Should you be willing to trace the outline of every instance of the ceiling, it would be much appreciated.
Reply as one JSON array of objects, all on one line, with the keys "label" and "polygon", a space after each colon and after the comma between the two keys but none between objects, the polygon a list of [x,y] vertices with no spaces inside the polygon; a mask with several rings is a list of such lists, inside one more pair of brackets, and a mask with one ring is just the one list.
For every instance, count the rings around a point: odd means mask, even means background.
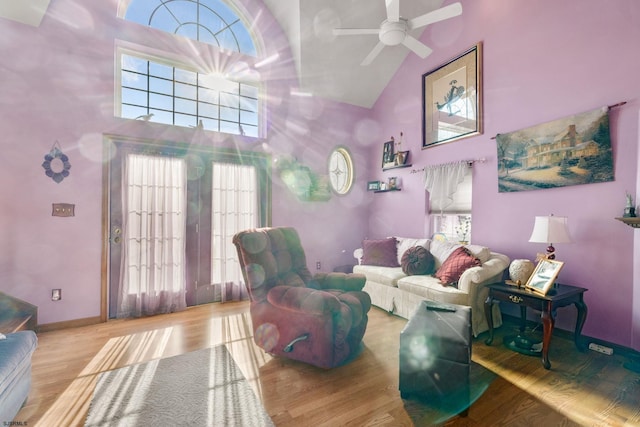
[{"label": "ceiling", "polygon": [[[373,105],[408,54],[414,55],[404,46],[385,47],[378,57],[369,66],[360,66],[361,62],[379,41],[378,35],[333,36],[332,28],[377,28],[386,17],[385,0],[263,0],[284,30],[290,42],[300,81],[300,90],[314,95],[369,108]],[[405,18],[412,18],[422,15],[442,6],[443,0],[400,0],[400,15]],[[425,27],[409,33],[419,39]]]},{"label": "ceiling", "polygon": [[[404,46],[385,47],[378,57],[369,66],[360,66],[361,62],[379,41],[377,35],[333,36],[332,28],[377,28],[386,17],[385,0],[263,0],[282,27],[288,38],[291,46],[300,84],[299,90],[317,96],[368,108],[372,107],[407,55],[412,53]],[[0,0],[0,16],[38,27],[51,0]],[[405,18],[413,18],[439,8],[444,0],[400,0],[400,15]],[[418,39],[425,28],[409,33]]]},{"label": "ceiling", "polygon": [[39,26],[41,21],[49,6],[50,0],[0,0],[0,17],[24,23],[35,27]]}]

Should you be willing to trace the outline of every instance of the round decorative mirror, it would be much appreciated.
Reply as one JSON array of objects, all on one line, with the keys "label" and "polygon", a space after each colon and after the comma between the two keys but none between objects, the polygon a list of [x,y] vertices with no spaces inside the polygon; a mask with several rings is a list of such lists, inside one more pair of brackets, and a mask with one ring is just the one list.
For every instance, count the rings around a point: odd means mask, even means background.
[{"label": "round decorative mirror", "polygon": [[45,170],[45,174],[49,177],[53,179],[56,183],[60,183],[65,177],[69,176],[70,172],[69,171],[71,167],[68,156],[63,153],[59,148],[55,147],[49,153],[44,156],[45,161],[43,162],[42,166]]}]

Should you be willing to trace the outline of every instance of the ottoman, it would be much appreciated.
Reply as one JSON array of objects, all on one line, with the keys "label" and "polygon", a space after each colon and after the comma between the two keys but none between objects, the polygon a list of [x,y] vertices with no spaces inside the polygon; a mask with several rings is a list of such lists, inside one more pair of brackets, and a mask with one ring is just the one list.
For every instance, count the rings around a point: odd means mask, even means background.
[{"label": "ottoman", "polygon": [[402,398],[417,398],[436,405],[454,413],[462,413],[466,416],[470,401],[470,387],[469,382],[472,336],[470,307],[450,304],[442,304],[429,301],[421,301],[400,335],[399,386]]},{"label": "ottoman", "polygon": [[29,393],[31,385],[31,361],[32,355],[37,346],[37,337],[35,333],[29,330],[7,334],[5,339],[0,339],[0,425],[9,425],[21,408],[25,402]]}]

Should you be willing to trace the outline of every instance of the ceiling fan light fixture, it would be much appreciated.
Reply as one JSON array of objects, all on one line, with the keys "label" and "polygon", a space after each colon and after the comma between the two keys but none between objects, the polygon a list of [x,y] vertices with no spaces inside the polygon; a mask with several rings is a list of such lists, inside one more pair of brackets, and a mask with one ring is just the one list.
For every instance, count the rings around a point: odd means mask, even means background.
[{"label": "ceiling fan light fixture", "polygon": [[401,44],[404,40],[406,36],[407,30],[407,20],[401,18],[400,21],[395,22],[391,22],[387,20],[382,23],[379,34],[379,38],[381,42],[388,46],[393,46]]}]

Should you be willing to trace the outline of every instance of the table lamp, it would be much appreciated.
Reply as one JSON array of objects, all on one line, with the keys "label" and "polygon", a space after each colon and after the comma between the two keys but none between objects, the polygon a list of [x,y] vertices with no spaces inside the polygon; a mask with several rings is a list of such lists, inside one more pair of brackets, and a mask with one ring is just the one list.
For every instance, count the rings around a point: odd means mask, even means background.
[{"label": "table lamp", "polygon": [[568,232],[567,225],[567,217],[555,216],[552,214],[549,216],[536,216],[533,230],[529,242],[544,243],[548,243],[547,252],[547,259],[555,259],[555,249],[552,243],[570,243],[571,239]]}]

